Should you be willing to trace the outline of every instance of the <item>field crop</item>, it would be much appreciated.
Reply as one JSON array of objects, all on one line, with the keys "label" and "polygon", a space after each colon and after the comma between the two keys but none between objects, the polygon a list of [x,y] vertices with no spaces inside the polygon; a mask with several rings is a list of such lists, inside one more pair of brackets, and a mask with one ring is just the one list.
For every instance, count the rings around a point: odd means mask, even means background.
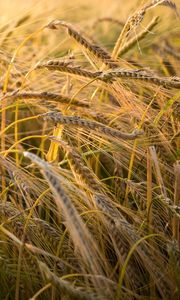
[{"label": "field crop", "polygon": [[47,299],[56,300],[132,300],[179,299],[180,295],[180,88],[179,68],[180,56],[180,5],[179,1],[163,0],[135,1],[92,1],[88,3],[82,0],[74,1],[30,1],[14,0],[0,3],[1,14],[0,23],[0,118],[1,122],[0,173],[0,300]]}]

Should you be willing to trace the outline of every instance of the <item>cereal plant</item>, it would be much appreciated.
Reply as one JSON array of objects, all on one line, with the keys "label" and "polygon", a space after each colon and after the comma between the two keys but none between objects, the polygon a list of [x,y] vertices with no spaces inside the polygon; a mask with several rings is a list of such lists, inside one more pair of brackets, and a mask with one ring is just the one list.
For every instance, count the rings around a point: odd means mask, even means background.
[{"label": "cereal plant", "polygon": [[0,116],[1,123],[0,172],[0,300],[45,300],[132,300],[179,299],[180,295],[180,94],[179,60],[180,2],[168,0],[124,1],[113,0],[84,2],[83,0],[71,1],[30,1],[14,0],[0,3],[1,14],[0,23],[0,97],[1,101]]}]

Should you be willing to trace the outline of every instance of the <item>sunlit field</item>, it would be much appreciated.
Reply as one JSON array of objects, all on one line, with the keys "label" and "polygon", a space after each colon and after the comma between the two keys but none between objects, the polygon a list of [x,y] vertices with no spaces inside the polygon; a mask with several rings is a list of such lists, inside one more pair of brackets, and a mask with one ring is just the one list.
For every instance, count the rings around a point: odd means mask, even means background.
[{"label": "sunlit field", "polygon": [[1,140],[0,147],[0,300],[176,300],[180,299],[180,90],[180,1],[163,0],[135,1],[110,0],[92,1],[36,1],[11,0],[0,2],[0,118],[1,122],[0,133]]}]

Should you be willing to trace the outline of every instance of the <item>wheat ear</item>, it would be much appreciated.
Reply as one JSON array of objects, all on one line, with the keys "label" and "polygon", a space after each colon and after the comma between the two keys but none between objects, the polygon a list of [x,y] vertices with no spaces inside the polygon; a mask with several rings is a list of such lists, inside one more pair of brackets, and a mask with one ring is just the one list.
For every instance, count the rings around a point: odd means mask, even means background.
[{"label": "wheat ear", "polygon": [[[24,152],[24,156],[29,158],[41,168],[42,172],[48,183],[55,197],[56,204],[58,209],[61,214],[63,210],[66,221],[67,227],[70,233],[74,244],[79,251],[83,260],[85,266],[94,274],[103,274],[104,267],[101,261],[101,255],[93,239],[78,213],[74,205],[62,186],[61,180],[63,180],[59,174],[54,173],[50,165],[46,162],[42,160],[37,156],[29,152]],[[99,282],[95,280],[94,285],[99,289]]]},{"label": "wheat ear", "polygon": [[64,62],[55,60],[50,60],[48,61],[39,63],[36,67],[36,69],[46,68],[49,70],[53,71],[57,71],[70,74],[77,75],[83,77],[94,79],[96,79],[96,78],[102,81],[107,81],[111,79],[107,78],[106,80],[105,76],[103,79],[103,73],[102,71],[98,71],[94,72],[84,69],[79,66],[70,66],[70,62]]},{"label": "wheat ear", "polygon": [[165,43],[165,47],[164,45],[163,50],[173,57],[178,60],[180,60],[180,56],[172,47],[168,42],[167,40]]},{"label": "wheat ear", "polygon": [[125,42],[124,46],[120,49],[119,54],[121,56],[133,48],[136,44],[138,42],[144,39],[154,28],[158,23],[159,17],[154,17],[153,19],[144,30],[131,39],[126,43]]},{"label": "wheat ear", "polygon": [[[81,179],[93,193],[93,197],[96,207],[106,214],[109,218],[104,217],[103,220],[105,220],[106,226],[108,223],[111,228],[113,227],[113,232],[116,232],[115,237],[116,242],[119,232],[116,226],[115,222],[122,224],[126,223],[127,227],[130,225],[126,222],[121,214],[112,203],[112,201],[105,193],[105,187],[103,190],[103,185],[99,182],[92,170],[87,167],[77,149],[71,148],[68,144],[63,141],[58,139],[55,137],[48,137],[52,140],[57,142],[67,152],[69,161],[74,172],[80,175]],[[127,246],[125,250],[123,242],[118,239],[118,250],[121,254],[123,262],[128,254]],[[134,286],[139,287],[138,281],[134,274],[136,273],[132,269],[132,264],[127,270],[128,275],[131,279]]]},{"label": "wheat ear", "polygon": [[120,34],[118,39],[113,50],[112,54],[112,58],[115,59],[117,58],[122,49],[125,42],[131,31],[136,29],[138,25],[142,22],[147,11],[148,10],[159,5],[165,5],[172,9],[174,9],[178,17],[179,15],[177,11],[175,3],[170,0],[153,0],[146,4],[132,15],[129,17],[123,29]]},{"label": "wheat ear", "polygon": [[125,133],[115,129],[109,127],[95,121],[91,121],[86,119],[84,119],[78,116],[66,116],[61,113],[55,112],[50,112],[43,114],[39,115],[39,117],[43,117],[44,119],[53,121],[53,122],[62,124],[67,125],[82,127],[83,128],[95,130],[97,132],[105,134],[107,136],[118,138],[126,140],[133,140],[137,138],[143,134],[143,131],[139,130],[136,130],[132,133]]},{"label": "wheat ear", "polygon": [[52,283],[58,290],[61,294],[62,295],[66,294],[67,295],[73,300],[89,300],[98,299],[96,295],[97,294],[91,294],[83,289],[73,287],[69,282],[60,278],[56,275],[51,272],[45,263],[38,261],[38,263],[40,270],[47,281]]},{"label": "wheat ear", "polygon": [[48,24],[47,27],[48,28],[53,29],[57,29],[61,26],[63,26],[67,28],[68,32],[68,34],[72,37],[82,46],[91,53],[93,54],[99,59],[106,65],[111,68],[115,68],[118,66],[118,62],[117,61],[112,59],[110,54],[105,50],[98,45],[96,44],[91,43],[88,39],[75,29],[73,25],[72,27],[72,24],[65,22],[61,20],[54,20]]},{"label": "wheat ear", "polygon": [[159,5],[161,5],[169,7],[169,8],[174,10],[177,16],[179,17],[179,13],[178,13],[176,5],[173,1],[169,0],[152,0],[144,6],[144,9],[147,10],[155,7]]},{"label": "wheat ear", "polygon": [[103,76],[108,77],[113,80],[115,80],[115,78],[126,78],[136,80],[144,81],[155,84],[155,85],[162,86],[166,88],[180,88],[180,77],[159,77],[155,75],[148,74],[147,72],[140,69],[134,70],[128,70],[119,69],[111,71],[104,72]]},{"label": "wheat ear", "polygon": [[84,101],[80,101],[76,99],[72,99],[64,95],[50,92],[44,92],[46,91],[40,92],[31,91],[27,92],[21,92],[17,90],[16,92],[6,94],[6,96],[8,99],[16,101],[17,100],[31,100],[31,99],[43,101],[45,100],[50,101],[48,100],[53,101],[59,103],[63,103],[67,104],[70,103],[78,106],[87,107],[90,105]]},{"label": "wheat ear", "polygon": [[124,26],[124,23],[121,21],[117,19],[110,17],[101,17],[103,18],[99,18],[94,22],[93,27],[95,27],[98,23],[106,21],[104,22],[110,22],[118,25],[122,27]]}]

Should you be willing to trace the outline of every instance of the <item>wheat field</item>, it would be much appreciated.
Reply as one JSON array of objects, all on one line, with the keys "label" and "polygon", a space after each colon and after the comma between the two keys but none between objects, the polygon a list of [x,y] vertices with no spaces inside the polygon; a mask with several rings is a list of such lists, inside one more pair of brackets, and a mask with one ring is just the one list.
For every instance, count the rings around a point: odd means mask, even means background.
[{"label": "wheat field", "polygon": [[0,300],[76,300],[153,300],[157,299],[172,300],[180,298],[180,91],[179,63],[180,59],[180,1],[162,0],[134,1],[103,0],[99,3],[93,0],[89,3],[82,0],[72,1],[37,1],[9,0],[0,2],[0,101],[1,138],[0,157]]}]

